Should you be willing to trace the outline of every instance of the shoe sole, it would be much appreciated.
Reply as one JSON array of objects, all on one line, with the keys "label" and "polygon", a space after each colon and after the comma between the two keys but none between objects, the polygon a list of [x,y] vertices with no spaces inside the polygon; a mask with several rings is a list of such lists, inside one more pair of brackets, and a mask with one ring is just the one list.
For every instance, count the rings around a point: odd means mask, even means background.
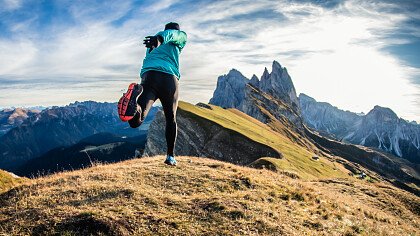
[{"label": "shoe sole", "polygon": [[164,163],[171,166],[177,166],[177,163],[175,163],[173,164],[168,161],[164,160],[166,161]]},{"label": "shoe sole", "polygon": [[118,103],[118,112],[120,119],[124,122],[126,122],[130,120],[135,116],[136,112],[139,109],[135,109],[134,110],[133,114],[127,114],[127,110],[129,110],[129,106],[136,106],[136,108],[137,108],[137,97],[140,96],[143,91],[143,89],[141,85],[138,86],[140,91],[139,92],[135,99],[133,99],[133,94],[135,87],[138,83],[131,83],[128,87],[127,92],[123,94]]}]

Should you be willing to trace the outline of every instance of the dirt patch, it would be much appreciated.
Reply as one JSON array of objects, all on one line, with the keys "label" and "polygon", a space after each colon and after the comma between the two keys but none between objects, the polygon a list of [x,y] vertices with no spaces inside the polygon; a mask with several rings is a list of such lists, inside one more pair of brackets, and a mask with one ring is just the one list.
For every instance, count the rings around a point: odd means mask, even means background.
[{"label": "dirt patch", "polygon": [[[83,213],[81,214],[67,218],[55,226],[55,231],[62,233],[65,232],[71,235],[116,235],[114,236],[130,235],[131,230],[129,223],[121,220],[114,220],[97,216],[93,214],[87,213]],[[42,227],[34,228],[34,234],[42,234]]]}]

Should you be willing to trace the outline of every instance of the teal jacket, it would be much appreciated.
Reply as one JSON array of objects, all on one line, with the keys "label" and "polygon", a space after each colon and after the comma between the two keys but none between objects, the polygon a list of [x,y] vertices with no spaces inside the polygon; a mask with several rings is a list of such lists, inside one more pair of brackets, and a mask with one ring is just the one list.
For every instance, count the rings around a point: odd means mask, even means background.
[{"label": "teal jacket", "polygon": [[179,55],[186,44],[187,40],[187,36],[184,31],[176,30],[167,30],[159,32],[156,36],[160,35],[163,39],[163,43],[158,47],[154,49],[150,52],[150,49],[147,49],[145,59],[144,57],[142,68],[140,72],[140,78],[146,72],[151,70],[164,72],[170,74],[177,76],[178,79],[180,79],[179,64]]}]

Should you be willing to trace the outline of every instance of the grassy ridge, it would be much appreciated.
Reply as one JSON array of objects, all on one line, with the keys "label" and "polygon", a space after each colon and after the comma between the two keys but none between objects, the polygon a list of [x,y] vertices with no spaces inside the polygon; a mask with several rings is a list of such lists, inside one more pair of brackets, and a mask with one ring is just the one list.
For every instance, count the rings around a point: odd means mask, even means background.
[{"label": "grassy ridge", "polygon": [[418,212],[412,210],[419,209],[418,198],[386,185],[374,185],[355,180],[329,180],[308,182],[292,179],[272,171],[249,168],[204,158],[178,157],[179,165],[175,167],[165,165],[163,155],[158,157],[137,159],[70,172],[61,173],[33,180],[0,196],[0,235],[209,235],[411,235],[418,233]]},{"label": "grassy ridge", "polygon": [[[283,171],[287,171],[296,172],[300,177],[305,178],[341,177],[346,177],[345,171],[339,165],[322,158],[320,161],[315,161],[310,157],[315,156],[316,148],[301,145],[297,142],[293,142],[291,138],[282,133],[276,132],[269,126],[235,109],[224,109],[218,106],[210,105],[212,109],[209,109],[197,106],[184,102],[180,102],[179,109],[192,113],[217,123],[222,126],[240,133],[255,141],[271,147],[279,152],[283,155],[284,159],[267,159],[277,168]],[[296,133],[293,137],[300,137]],[[280,121],[276,126],[281,126]]]}]

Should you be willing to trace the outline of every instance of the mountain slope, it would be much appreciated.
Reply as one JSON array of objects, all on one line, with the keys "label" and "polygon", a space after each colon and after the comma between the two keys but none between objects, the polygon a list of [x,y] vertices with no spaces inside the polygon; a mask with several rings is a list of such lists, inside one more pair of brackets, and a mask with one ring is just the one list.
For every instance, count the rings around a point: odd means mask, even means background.
[{"label": "mountain slope", "polygon": [[318,102],[314,99],[304,94],[300,94],[299,98],[302,111],[302,116],[307,125],[323,134],[345,142],[376,148],[406,159],[414,163],[420,164],[420,125],[414,123],[410,123],[398,117],[391,109],[378,106],[375,106],[367,115],[360,115],[347,111],[343,111],[327,103]]},{"label": "mountain slope", "polygon": [[83,170],[58,174],[38,179],[0,195],[0,234],[13,235],[218,235],[356,235],[419,235],[419,198],[386,184],[373,184],[358,180],[330,179],[311,181],[296,180],[274,172],[243,167],[204,158],[179,157],[179,166],[173,167],[162,164],[165,157],[161,157],[137,159],[109,165],[102,165]]},{"label": "mountain slope", "polygon": [[[235,109],[225,109],[212,105],[202,104],[194,105],[180,101],[177,115],[178,127],[178,135],[175,155],[203,156],[236,164],[253,166],[258,168],[262,166],[279,172],[286,173],[297,178],[309,179],[328,178],[332,177],[349,178],[357,177],[363,172],[376,181],[389,181],[400,187],[416,194],[420,194],[419,190],[420,182],[420,168],[407,161],[372,150],[338,142],[331,141],[312,132],[305,128],[305,137],[291,131],[284,133],[276,130],[287,130],[281,122],[265,124]],[[166,154],[166,142],[164,138],[165,130],[163,113],[158,113],[149,130],[144,155],[149,156]]]},{"label": "mountain slope", "polygon": [[100,162],[112,163],[133,158],[136,151],[141,151],[144,147],[146,140],[146,134],[129,138],[125,137],[123,138],[113,134],[107,133],[99,133],[83,139],[76,144],[66,147],[61,147],[53,149],[41,156],[32,159],[27,162],[14,171],[17,175],[30,177],[33,176],[49,174],[62,171],[79,169],[88,167],[95,163]]},{"label": "mountain slope", "polygon": [[[177,117],[179,131],[175,153],[181,155],[206,156],[236,164],[247,165],[263,157],[275,157],[269,159],[276,169],[293,173],[303,178],[332,177],[344,177],[348,171],[325,157],[318,161],[311,159],[314,155],[323,155],[314,145],[304,145],[300,136],[296,133],[289,131],[289,136],[283,133],[275,131],[269,126],[235,109],[225,109],[212,105],[200,104],[195,106],[185,102],[180,102]],[[146,144],[145,155],[151,156],[166,153],[166,143],[164,138],[163,114],[157,114],[155,121],[151,124]],[[283,129],[287,129],[280,124],[276,124]]]},{"label": "mountain slope", "polygon": [[301,93],[299,96],[300,105],[302,112],[302,116],[306,124],[309,127],[314,129],[320,133],[325,136],[334,138],[339,140],[350,133],[352,128],[356,123],[361,122],[362,117],[354,113],[348,111],[344,111],[337,108],[328,103],[324,102],[317,102],[314,98],[310,97],[305,94]]}]

